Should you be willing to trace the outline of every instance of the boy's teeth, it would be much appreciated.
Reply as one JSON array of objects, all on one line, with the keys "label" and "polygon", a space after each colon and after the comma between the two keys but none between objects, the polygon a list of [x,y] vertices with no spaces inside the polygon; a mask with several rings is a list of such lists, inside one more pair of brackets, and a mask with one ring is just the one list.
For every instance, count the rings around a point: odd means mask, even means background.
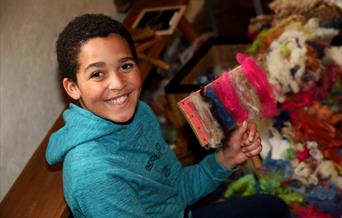
[{"label": "boy's teeth", "polygon": [[111,100],[106,101],[108,102],[108,103],[116,105],[119,104],[123,103],[127,98],[127,95],[122,96]]}]

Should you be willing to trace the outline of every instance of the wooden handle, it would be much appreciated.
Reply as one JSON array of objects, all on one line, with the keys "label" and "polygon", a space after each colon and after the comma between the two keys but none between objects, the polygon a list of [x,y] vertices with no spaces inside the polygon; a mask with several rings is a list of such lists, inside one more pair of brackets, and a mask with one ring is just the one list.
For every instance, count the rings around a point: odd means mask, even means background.
[{"label": "wooden handle", "polygon": [[[262,166],[262,162],[259,156],[260,155],[257,155],[250,158],[250,161],[251,159],[253,165],[255,169],[260,169]],[[243,139],[245,140],[247,139],[250,132],[250,127],[252,126],[248,126],[247,129],[247,130],[243,135]],[[249,123],[248,125],[250,125]]]},{"label": "wooden handle", "polygon": [[254,156],[250,158],[255,169],[260,169],[262,166],[262,162],[259,156]]}]

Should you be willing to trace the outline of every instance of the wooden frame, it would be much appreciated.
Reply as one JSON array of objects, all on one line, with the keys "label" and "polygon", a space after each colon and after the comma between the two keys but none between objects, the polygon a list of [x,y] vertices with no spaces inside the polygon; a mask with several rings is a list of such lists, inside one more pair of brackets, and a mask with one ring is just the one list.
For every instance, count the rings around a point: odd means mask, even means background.
[{"label": "wooden frame", "polygon": [[175,30],[185,11],[186,7],[185,5],[176,5],[174,6],[156,7],[150,8],[146,8],[141,11],[131,27],[134,28],[146,28],[151,29],[155,31],[157,35],[168,35],[172,34]]}]

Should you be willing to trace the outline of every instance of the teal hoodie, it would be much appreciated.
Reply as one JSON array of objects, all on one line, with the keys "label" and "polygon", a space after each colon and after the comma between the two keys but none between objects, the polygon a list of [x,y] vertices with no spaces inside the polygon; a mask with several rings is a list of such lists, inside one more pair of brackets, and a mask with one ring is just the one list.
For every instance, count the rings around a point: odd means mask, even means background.
[{"label": "teal hoodie", "polygon": [[97,116],[73,104],[63,113],[65,126],[53,134],[50,138],[46,154],[46,160],[52,165],[63,161],[63,184],[65,199],[75,217],[183,217],[186,206],[193,203],[213,190],[232,173],[232,170],[223,168],[217,161],[215,154],[208,156],[198,164],[188,167],[183,167],[162,137],[158,121],[150,108],[144,103],[140,101],[133,119],[128,123],[122,124],[114,123]]}]

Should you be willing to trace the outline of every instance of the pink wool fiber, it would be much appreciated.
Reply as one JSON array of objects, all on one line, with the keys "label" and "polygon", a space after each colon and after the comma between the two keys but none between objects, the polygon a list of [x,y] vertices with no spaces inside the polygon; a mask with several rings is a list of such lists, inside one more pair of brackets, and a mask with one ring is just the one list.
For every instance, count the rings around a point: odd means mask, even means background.
[{"label": "pink wool fiber", "polygon": [[271,118],[279,113],[276,105],[276,101],[273,95],[272,88],[268,82],[266,74],[257,64],[254,59],[248,56],[241,53],[238,53],[236,56],[237,61],[239,62],[243,70],[245,76],[250,83],[254,86],[257,93],[259,97],[262,107],[262,116],[269,118]]}]

